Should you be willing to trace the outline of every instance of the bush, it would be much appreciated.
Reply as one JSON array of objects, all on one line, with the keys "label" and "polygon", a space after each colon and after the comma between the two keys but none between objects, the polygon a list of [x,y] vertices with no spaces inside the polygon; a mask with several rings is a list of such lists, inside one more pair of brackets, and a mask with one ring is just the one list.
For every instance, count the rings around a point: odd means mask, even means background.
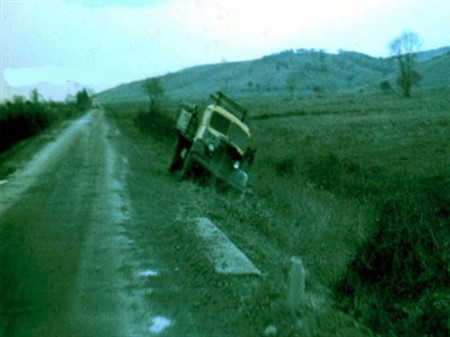
[{"label": "bush", "polygon": [[392,90],[392,88],[390,82],[387,80],[383,80],[379,85],[380,89],[384,92],[388,92]]},{"label": "bush", "polygon": [[287,157],[289,158],[284,158],[280,160],[275,163],[275,169],[278,175],[283,176],[292,176],[295,174],[298,164],[295,158],[293,157]]},{"label": "bush", "polygon": [[324,92],[324,88],[323,87],[319,85],[315,85],[312,89],[314,93],[319,94],[323,93]]},{"label": "bush", "polygon": [[167,114],[163,113],[161,107],[152,101],[152,103],[147,110],[141,109],[135,118],[134,122],[137,128],[144,134],[149,134],[153,138],[158,141],[164,142],[175,139],[175,129],[174,127],[175,123]]},{"label": "bush", "polygon": [[80,111],[84,111],[90,108],[91,108],[92,104],[92,98],[91,98],[86,90],[87,89],[81,89],[76,95],[76,108]]}]

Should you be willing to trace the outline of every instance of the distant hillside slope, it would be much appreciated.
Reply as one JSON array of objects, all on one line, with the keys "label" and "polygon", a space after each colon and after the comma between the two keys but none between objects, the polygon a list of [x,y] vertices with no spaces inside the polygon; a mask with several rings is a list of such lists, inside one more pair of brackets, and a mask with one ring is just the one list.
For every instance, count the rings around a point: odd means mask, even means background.
[{"label": "distant hillside slope", "polygon": [[448,54],[450,51],[450,46],[446,46],[448,47],[444,47],[436,49],[425,51],[419,52],[417,55],[416,60],[419,62],[427,61],[440,56],[443,55]]},{"label": "distant hillside slope", "polygon": [[423,75],[423,80],[419,83],[419,87],[430,88],[450,88],[450,51],[445,54],[438,56],[428,61],[419,63],[417,67],[418,72]]},{"label": "distant hillside slope", "polygon": [[[235,97],[281,95],[312,93],[343,92],[365,90],[378,90],[381,81],[388,80],[394,83],[398,70],[398,66],[395,58],[375,58],[356,52],[342,52],[338,54],[330,54],[314,51],[287,51],[251,61],[236,62],[197,66],[160,77],[166,96],[176,100],[183,99],[198,100],[207,98],[210,93],[221,90]],[[437,50],[419,53],[417,58],[425,61],[418,63],[418,69],[424,78],[421,83],[421,87],[450,87],[448,74],[449,70],[449,48],[441,48]],[[101,93],[96,96],[100,102],[141,102],[148,101],[148,97],[143,87],[143,80],[121,85]],[[289,83],[294,90],[289,90]]]}]

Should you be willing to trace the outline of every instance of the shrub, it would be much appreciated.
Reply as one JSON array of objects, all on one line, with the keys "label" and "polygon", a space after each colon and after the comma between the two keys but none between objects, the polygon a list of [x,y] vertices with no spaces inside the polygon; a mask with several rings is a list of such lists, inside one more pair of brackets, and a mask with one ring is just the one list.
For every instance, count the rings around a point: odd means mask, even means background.
[{"label": "shrub", "polygon": [[278,174],[282,176],[293,176],[297,168],[298,164],[295,158],[293,157],[287,157],[289,158],[284,158],[280,160],[275,163],[275,169],[277,173]]},{"label": "shrub", "polygon": [[324,92],[324,88],[323,87],[319,85],[316,85],[312,88],[314,93],[319,94],[323,93]]},{"label": "shrub", "polygon": [[76,106],[79,111],[84,111],[88,109],[92,106],[92,98],[91,98],[86,90],[87,89],[81,89],[76,95]]},{"label": "shrub", "polygon": [[384,92],[388,92],[392,90],[392,88],[390,82],[387,80],[383,80],[379,85],[380,89]]},{"label": "shrub", "polygon": [[141,109],[135,118],[134,122],[137,128],[144,134],[148,134],[156,140],[161,142],[168,141],[174,139],[175,135],[174,121],[166,114],[162,110],[160,106],[152,101],[152,102],[147,110]]}]

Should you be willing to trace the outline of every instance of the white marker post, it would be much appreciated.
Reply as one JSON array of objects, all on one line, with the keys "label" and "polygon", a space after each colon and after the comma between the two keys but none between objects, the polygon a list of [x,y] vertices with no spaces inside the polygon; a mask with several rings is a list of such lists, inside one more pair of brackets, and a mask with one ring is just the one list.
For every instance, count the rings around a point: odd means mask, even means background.
[{"label": "white marker post", "polygon": [[305,291],[305,270],[301,258],[295,256],[290,258],[289,283],[287,303],[288,307],[293,311],[298,309],[304,297]]}]

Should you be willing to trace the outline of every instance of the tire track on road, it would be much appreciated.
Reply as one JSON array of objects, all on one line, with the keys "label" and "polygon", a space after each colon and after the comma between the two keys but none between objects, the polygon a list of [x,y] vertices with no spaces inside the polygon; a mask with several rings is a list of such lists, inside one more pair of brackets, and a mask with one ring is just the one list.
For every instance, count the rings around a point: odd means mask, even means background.
[{"label": "tire track on road", "polygon": [[121,267],[126,261],[126,250],[130,243],[127,237],[125,228],[129,222],[130,206],[126,182],[127,163],[124,158],[120,159],[110,141],[111,137],[117,136],[107,122],[102,111],[95,126],[89,132],[90,151],[94,153],[89,172],[96,177],[94,186],[89,187],[95,194],[90,206],[91,214],[89,227],[81,259],[81,263],[75,290],[73,304],[70,315],[71,330],[77,335],[134,336],[129,309],[130,305],[125,290],[127,283],[120,271]]}]

